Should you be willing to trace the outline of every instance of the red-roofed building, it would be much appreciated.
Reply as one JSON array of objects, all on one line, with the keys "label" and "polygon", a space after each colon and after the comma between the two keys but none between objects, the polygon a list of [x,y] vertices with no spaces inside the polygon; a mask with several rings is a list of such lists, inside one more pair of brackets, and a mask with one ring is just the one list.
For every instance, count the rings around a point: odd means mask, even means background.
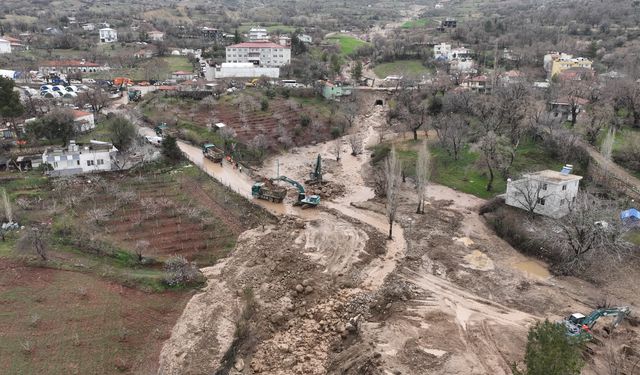
[{"label": "red-roofed building", "polygon": [[254,65],[268,67],[280,67],[289,64],[291,59],[291,49],[287,47],[268,41],[255,41],[236,44],[226,47],[226,63],[253,63]]},{"label": "red-roofed building", "polygon": [[86,132],[91,130],[95,128],[95,121],[94,114],[89,112],[78,110],[73,110],[74,122],[76,129],[76,131],[81,132]]},{"label": "red-roofed building", "polygon": [[179,81],[190,80],[194,78],[194,76],[192,72],[186,71],[176,71],[172,73],[172,77],[171,78]]},{"label": "red-roofed building", "polygon": [[66,74],[76,72],[80,72],[85,73],[109,70],[109,66],[103,66],[96,63],[90,62],[83,60],[54,60],[50,61],[45,61],[40,64],[39,73],[43,75],[54,74],[60,74],[58,73]]},{"label": "red-roofed building", "polygon": [[484,75],[479,75],[481,76],[476,76],[468,79],[464,79],[460,86],[470,89],[472,91],[483,93],[487,92],[491,90],[491,82],[488,77]]}]

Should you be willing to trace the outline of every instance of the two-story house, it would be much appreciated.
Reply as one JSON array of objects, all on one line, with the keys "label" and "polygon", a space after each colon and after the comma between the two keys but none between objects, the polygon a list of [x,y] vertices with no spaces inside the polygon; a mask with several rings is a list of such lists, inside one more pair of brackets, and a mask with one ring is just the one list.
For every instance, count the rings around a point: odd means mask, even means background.
[{"label": "two-story house", "polygon": [[560,172],[551,170],[545,170],[533,173],[526,174],[520,179],[507,182],[506,200],[506,204],[515,207],[546,216],[558,219],[569,213],[571,205],[574,202],[579,190],[579,183],[583,176],[571,175],[572,166],[567,165]]},{"label": "two-story house", "polygon": [[51,176],[66,176],[70,175],[94,172],[109,171],[112,169],[112,159],[118,150],[111,144],[103,142],[92,141],[88,146],[81,146],[76,144],[74,140],[71,140],[69,146],[65,149],[47,149],[42,155],[42,163],[47,164],[52,168],[46,173]]},{"label": "two-story house", "polygon": [[116,30],[108,27],[99,30],[99,39],[101,43],[108,43],[117,42],[118,39]]}]

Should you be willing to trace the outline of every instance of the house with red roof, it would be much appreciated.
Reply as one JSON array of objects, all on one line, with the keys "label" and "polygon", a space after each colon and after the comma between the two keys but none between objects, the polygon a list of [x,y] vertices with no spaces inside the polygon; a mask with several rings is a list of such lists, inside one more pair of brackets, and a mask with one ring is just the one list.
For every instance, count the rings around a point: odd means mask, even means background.
[{"label": "house with red roof", "polygon": [[226,47],[226,63],[252,63],[257,66],[268,67],[280,67],[289,64],[291,60],[291,48],[268,41],[254,41],[236,44]]},{"label": "house with red roof", "polygon": [[76,128],[76,131],[81,132],[79,133],[87,132],[95,128],[95,121],[94,114],[92,113],[80,110],[73,110],[74,124]]},{"label": "house with red roof", "polygon": [[54,74],[65,74],[78,72],[82,73],[86,73],[102,71],[111,69],[109,67],[92,62],[89,62],[84,60],[57,60],[43,61],[39,67],[39,73],[43,75]]},{"label": "house with red roof", "polygon": [[175,71],[174,73],[173,71],[171,78],[180,81],[190,80],[194,78],[194,76],[193,72],[185,71]]}]

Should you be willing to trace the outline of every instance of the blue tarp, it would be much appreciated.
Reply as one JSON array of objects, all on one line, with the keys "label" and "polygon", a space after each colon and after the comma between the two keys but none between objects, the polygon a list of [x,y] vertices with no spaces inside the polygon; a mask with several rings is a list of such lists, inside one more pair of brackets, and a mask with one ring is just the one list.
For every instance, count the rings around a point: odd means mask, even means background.
[{"label": "blue tarp", "polygon": [[622,221],[632,221],[632,222],[636,221],[640,221],[640,211],[634,208],[632,208],[621,212],[620,216]]}]

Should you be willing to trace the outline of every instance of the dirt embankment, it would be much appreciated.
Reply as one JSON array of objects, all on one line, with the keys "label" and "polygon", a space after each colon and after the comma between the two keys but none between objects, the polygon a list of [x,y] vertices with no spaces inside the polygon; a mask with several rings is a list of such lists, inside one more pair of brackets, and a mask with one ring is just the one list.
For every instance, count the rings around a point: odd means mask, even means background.
[{"label": "dirt embankment", "polygon": [[[324,178],[344,185],[343,193],[323,200],[320,209],[303,211],[265,206],[273,212],[296,216],[284,216],[278,225],[255,229],[243,234],[229,258],[207,274],[210,279],[207,289],[193,299],[163,351],[163,374],[214,372],[224,355],[224,342],[230,345],[232,334],[243,318],[242,295],[248,288],[255,293],[256,309],[249,322],[250,328],[237,352],[230,374],[510,374],[509,364],[523,357],[528,327],[539,319],[555,319],[573,312],[590,312],[604,291],[616,296],[614,288],[599,289],[581,280],[550,277],[543,264],[523,256],[489,230],[475,209],[483,200],[437,185],[428,187],[428,203],[425,215],[415,214],[414,189],[409,182],[404,185],[393,241],[385,241],[388,227],[381,202],[374,200],[373,191],[365,182],[370,156],[365,146],[377,143],[380,131],[385,131],[383,108],[358,117],[351,131],[363,141],[365,152],[357,157],[348,155],[349,143],[346,138],[293,150],[288,154],[278,156],[280,173],[301,181],[307,176],[317,155],[330,160],[337,144],[343,152],[340,163],[328,163]],[[628,346],[638,344],[637,330],[626,323],[618,330]],[[275,158],[267,163],[262,175],[274,175]],[[597,346],[595,358],[588,361],[590,367],[602,366]],[[202,333],[202,326],[217,328]],[[236,175],[236,180],[246,184],[246,179]],[[624,303],[638,304],[637,297]]]}]

